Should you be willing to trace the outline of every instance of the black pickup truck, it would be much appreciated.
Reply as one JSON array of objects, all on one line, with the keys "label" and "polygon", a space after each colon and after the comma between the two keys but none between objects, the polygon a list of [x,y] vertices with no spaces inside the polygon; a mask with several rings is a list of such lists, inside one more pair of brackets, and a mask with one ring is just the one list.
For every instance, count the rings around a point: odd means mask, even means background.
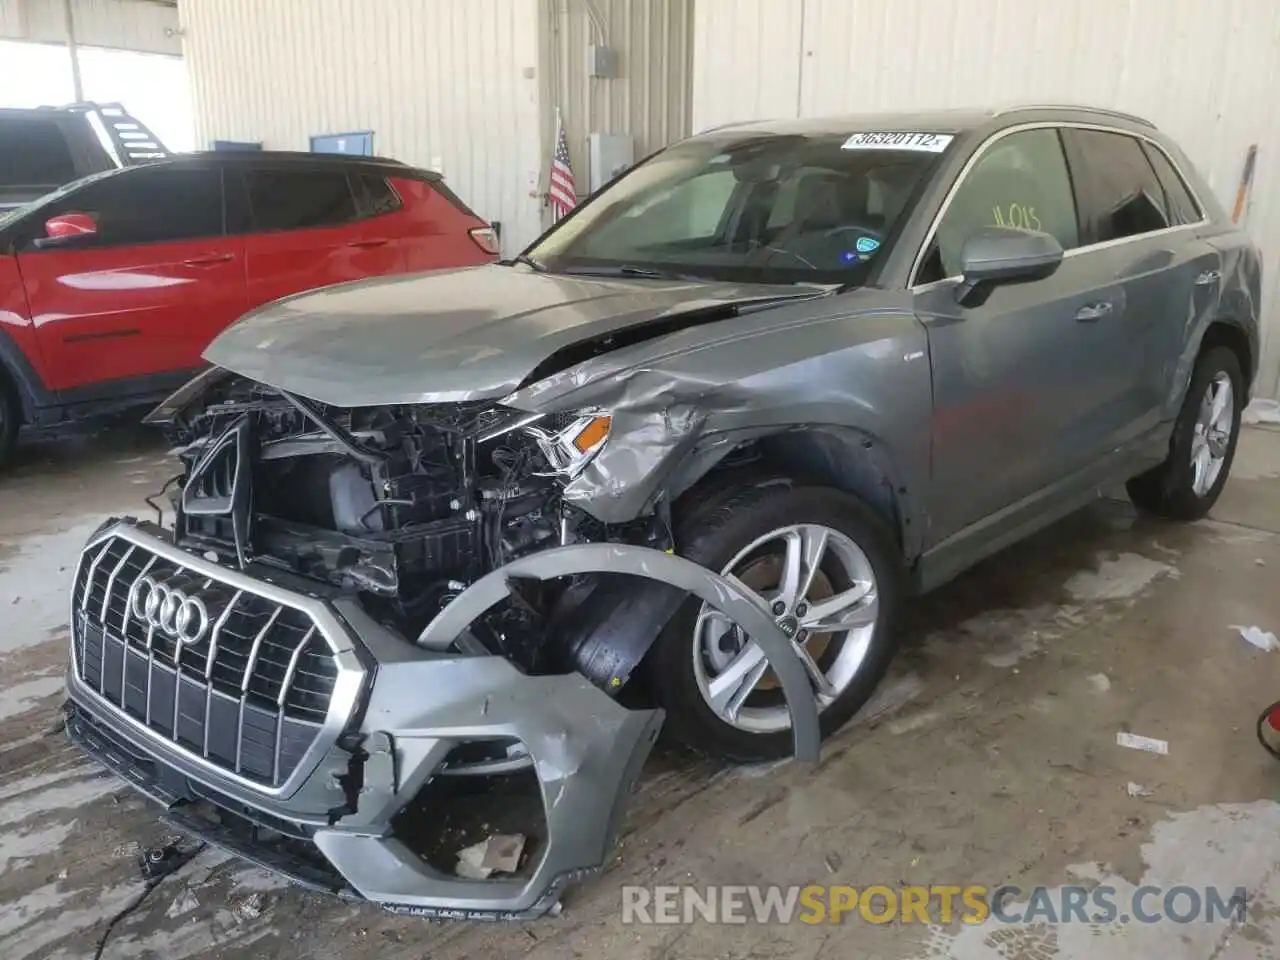
[{"label": "black pickup truck", "polygon": [[31,201],[67,183],[93,173],[170,156],[169,151],[147,127],[117,104],[80,103],[62,107],[42,107],[31,109],[0,109],[0,213]]}]

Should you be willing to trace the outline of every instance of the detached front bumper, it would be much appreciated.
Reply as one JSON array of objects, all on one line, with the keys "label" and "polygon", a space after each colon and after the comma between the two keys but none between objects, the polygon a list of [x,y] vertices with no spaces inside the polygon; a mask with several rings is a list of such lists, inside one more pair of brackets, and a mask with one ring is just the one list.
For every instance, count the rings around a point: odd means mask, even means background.
[{"label": "detached front bumper", "polygon": [[[255,785],[157,728],[152,713],[166,666],[163,656],[121,644],[115,632],[121,604],[92,591],[92,603],[73,602],[73,651],[68,677],[68,732],[73,742],[168,810],[168,818],[184,829],[312,888],[373,901],[391,910],[428,916],[512,919],[539,917],[554,905],[566,885],[599,869],[616,839],[629,794],[662,723],[661,710],[627,710],[579,675],[527,676],[501,657],[431,653],[390,634],[350,601],[297,595],[296,603],[333,620],[364,671],[350,715],[339,725],[324,724],[303,763],[280,786]],[[445,822],[449,811],[431,808],[429,784],[457,771],[455,750],[487,743],[516,745],[514,765],[534,774],[543,814],[541,834],[530,837],[527,864],[517,877],[466,881],[425,858],[406,828]],[[283,601],[288,588],[180,551],[160,529],[123,520],[100,531],[85,550],[87,559],[115,537],[155,560],[153,580],[180,564],[183,582],[223,583],[233,590],[266,589]],[[78,640],[85,630],[104,632],[101,667],[85,672],[86,647]],[[145,717],[121,707],[144,683]],[[90,592],[106,574],[83,571],[78,578]],[[130,564],[109,562],[103,562],[117,578],[130,576]],[[105,592],[120,593],[128,585],[112,582]],[[228,698],[211,693],[215,707]],[[115,663],[124,679],[116,686]],[[476,778],[453,775],[450,782]]]},{"label": "detached front bumper", "polygon": [[[530,919],[548,912],[568,884],[600,869],[615,841],[628,797],[663,721],[661,710],[628,710],[579,674],[531,677],[502,657],[455,653],[452,638],[465,638],[471,621],[504,595],[507,577],[550,578],[595,570],[631,574],[684,589],[732,617],[760,643],[787,696],[798,758],[817,759],[818,720],[803,668],[770,616],[740,585],[683,559],[640,547],[597,544],[560,547],[516,561],[472,584],[436,618],[414,645],[372,620],[354,600],[269,568],[241,570],[180,550],[157,526],[128,519],[105,524],[84,548],[72,600],[72,649],[68,680],[68,734],[79,746],[165,808],[174,824],[309,887],[372,901],[390,910],[437,918]],[[418,833],[451,820],[440,784],[516,775],[531,785],[540,819],[519,874],[472,881],[453,876],[452,850],[425,850]]]}]

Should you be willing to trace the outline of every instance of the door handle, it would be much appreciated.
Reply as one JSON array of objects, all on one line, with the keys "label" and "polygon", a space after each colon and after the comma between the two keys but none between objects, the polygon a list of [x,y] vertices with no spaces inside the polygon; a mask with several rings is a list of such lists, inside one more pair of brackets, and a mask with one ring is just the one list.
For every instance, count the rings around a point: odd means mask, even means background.
[{"label": "door handle", "polygon": [[1112,313],[1114,308],[1113,303],[1107,301],[1082,306],[1075,314],[1075,320],[1082,322],[1094,322]]},{"label": "door handle", "polygon": [[234,259],[234,254],[226,253],[192,258],[182,261],[184,265],[193,267],[208,266],[228,262]]},{"label": "door handle", "polygon": [[1196,285],[1209,285],[1218,282],[1221,278],[1221,272],[1217,269],[1201,272],[1194,281]]},{"label": "door handle", "polygon": [[348,242],[347,246],[354,248],[371,248],[383,246],[391,242],[386,238],[374,238],[372,239],[365,239]]}]

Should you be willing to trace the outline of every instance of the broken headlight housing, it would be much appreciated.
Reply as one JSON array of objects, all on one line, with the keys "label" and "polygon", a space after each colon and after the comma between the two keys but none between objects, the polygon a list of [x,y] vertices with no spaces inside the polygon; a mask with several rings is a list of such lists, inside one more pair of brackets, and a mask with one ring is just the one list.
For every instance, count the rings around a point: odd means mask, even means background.
[{"label": "broken headlight housing", "polygon": [[595,411],[582,411],[566,425],[554,431],[531,425],[525,427],[526,431],[537,443],[551,469],[543,474],[571,480],[578,476],[607,443],[613,419],[606,413]]}]

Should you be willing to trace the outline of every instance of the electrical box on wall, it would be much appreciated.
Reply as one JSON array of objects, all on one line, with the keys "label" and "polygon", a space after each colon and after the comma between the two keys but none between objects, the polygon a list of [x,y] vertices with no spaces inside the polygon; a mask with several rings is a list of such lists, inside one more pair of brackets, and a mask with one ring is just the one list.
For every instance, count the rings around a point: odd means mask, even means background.
[{"label": "electrical box on wall", "polygon": [[593,194],[633,164],[634,160],[632,138],[625,134],[610,134],[594,132],[588,135],[590,188]]},{"label": "electrical box on wall", "polygon": [[617,78],[617,52],[610,47],[599,45],[590,45],[587,49],[588,60],[587,65],[587,76],[608,79]]},{"label": "electrical box on wall", "polygon": [[338,134],[313,135],[310,139],[311,152],[332,153],[369,156],[373,154],[373,133],[369,131]]}]

